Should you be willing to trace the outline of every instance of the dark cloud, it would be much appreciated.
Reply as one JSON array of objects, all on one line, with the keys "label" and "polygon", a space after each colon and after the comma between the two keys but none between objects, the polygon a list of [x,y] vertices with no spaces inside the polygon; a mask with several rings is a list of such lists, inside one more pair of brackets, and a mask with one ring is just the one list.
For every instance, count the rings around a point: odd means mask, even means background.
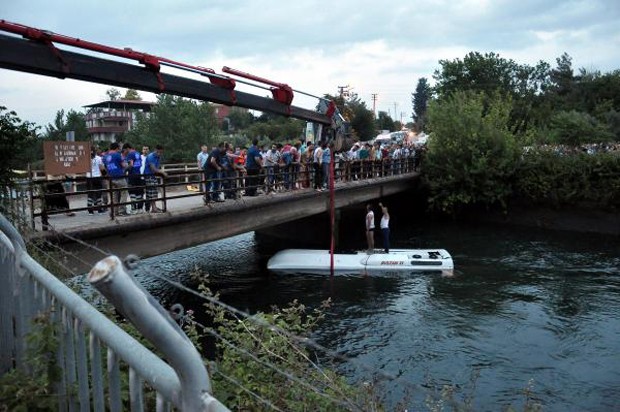
[{"label": "dark cloud", "polygon": [[[545,0],[423,0],[415,1],[389,0],[345,0],[319,3],[312,0],[297,0],[293,2],[270,2],[254,0],[182,0],[163,2],[141,0],[75,1],[56,1],[31,0],[23,2],[5,1],[0,3],[0,18],[116,47],[127,47],[191,64],[199,64],[219,70],[216,64],[239,65],[239,69],[263,75],[275,75],[295,85],[302,84],[316,94],[333,93],[337,85],[351,82],[361,96],[376,92],[398,102],[405,112],[418,77],[431,79],[440,59],[463,58],[469,51],[494,52],[521,63],[535,63],[541,59],[551,64],[565,51],[572,56],[574,66],[607,70],[618,69],[620,61],[620,1],[608,0],[569,1]],[[0,70],[0,88],[8,87],[2,76]]]}]

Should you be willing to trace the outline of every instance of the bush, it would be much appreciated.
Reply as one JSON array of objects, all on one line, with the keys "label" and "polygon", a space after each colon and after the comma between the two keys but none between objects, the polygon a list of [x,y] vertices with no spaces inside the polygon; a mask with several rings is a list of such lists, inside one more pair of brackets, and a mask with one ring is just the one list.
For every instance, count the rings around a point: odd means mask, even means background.
[{"label": "bush", "polygon": [[516,174],[515,195],[537,204],[548,205],[556,207],[564,205],[576,205],[580,204],[605,209],[617,209],[620,205],[620,160],[617,153],[603,153],[591,154],[581,153],[565,155],[548,150],[532,150],[523,155]]},{"label": "bush", "polygon": [[564,144],[574,146],[585,143],[593,143],[611,141],[615,137],[606,124],[600,122],[594,117],[586,113],[573,110],[574,111],[561,111],[554,114],[550,120],[550,133],[551,143]]},{"label": "bush", "polygon": [[[324,317],[324,310],[329,306],[329,300],[320,308],[308,313],[303,305],[295,301],[285,308],[274,307],[272,313],[257,313],[251,318],[240,318],[213,304],[208,303],[204,306],[216,323],[217,349],[215,373],[212,373],[215,396],[232,410],[262,410],[273,409],[259,399],[265,399],[276,409],[291,411],[323,410],[338,411],[360,410],[373,411],[383,410],[375,395],[372,385],[351,385],[343,377],[324,365],[320,365],[311,359],[318,359],[318,354],[310,352],[304,344],[305,338]],[[304,381],[307,385],[301,385],[298,380]],[[208,293],[208,288],[202,288]]]},{"label": "bush", "polygon": [[512,193],[512,183],[519,151],[514,137],[507,128],[508,120],[512,105],[510,99],[504,98],[497,94],[489,98],[482,94],[471,92],[456,92],[445,99],[431,103],[428,111],[430,134],[428,153],[423,165],[423,173],[430,190],[430,206],[435,209],[454,214],[468,205],[500,205],[505,209],[507,197]]}]

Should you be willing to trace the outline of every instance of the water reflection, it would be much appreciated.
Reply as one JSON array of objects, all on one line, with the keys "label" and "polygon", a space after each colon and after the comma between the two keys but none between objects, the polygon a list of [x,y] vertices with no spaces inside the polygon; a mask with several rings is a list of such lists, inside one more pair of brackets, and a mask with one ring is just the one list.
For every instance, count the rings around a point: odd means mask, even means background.
[{"label": "water reflection", "polygon": [[[411,226],[394,228],[393,242],[402,248],[433,247],[448,249],[455,259],[456,275],[450,278],[428,273],[386,274],[379,276],[330,277],[320,276],[275,276],[265,270],[267,259],[279,249],[296,246],[255,239],[252,233],[144,261],[141,275],[146,281],[154,270],[190,286],[196,283],[187,273],[195,267],[210,273],[210,287],[219,292],[223,301],[247,311],[269,310],[271,305],[283,306],[295,299],[313,308],[329,297],[333,304],[315,338],[322,344],[397,378],[385,385],[388,404],[395,405],[408,390],[414,390],[412,410],[423,406],[425,395],[444,384],[456,385],[464,393],[473,392],[474,410],[497,410],[510,404],[518,408],[524,401],[523,390],[533,379],[533,392],[546,410],[614,410],[620,402],[620,372],[618,356],[620,349],[620,246],[615,238],[489,226],[431,222],[426,224],[412,222]],[[153,287],[169,302],[182,301],[186,307],[200,308],[201,302],[194,297],[182,294],[153,280]],[[368,378],[368,372],[349,364],[341,364],[342,371],[354,378]]]}]

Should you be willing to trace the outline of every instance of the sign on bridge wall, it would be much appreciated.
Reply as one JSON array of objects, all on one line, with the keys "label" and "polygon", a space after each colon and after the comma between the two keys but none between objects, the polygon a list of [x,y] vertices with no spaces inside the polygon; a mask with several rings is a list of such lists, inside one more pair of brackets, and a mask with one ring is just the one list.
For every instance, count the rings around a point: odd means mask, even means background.
[{"label": "sign on bridge wall", "polygon": [[44,166],[46,174],[51,175],[60,175],[82,173],[89,172],[91,168],[90,153],[90,142],[48,141],[44,143]]}]

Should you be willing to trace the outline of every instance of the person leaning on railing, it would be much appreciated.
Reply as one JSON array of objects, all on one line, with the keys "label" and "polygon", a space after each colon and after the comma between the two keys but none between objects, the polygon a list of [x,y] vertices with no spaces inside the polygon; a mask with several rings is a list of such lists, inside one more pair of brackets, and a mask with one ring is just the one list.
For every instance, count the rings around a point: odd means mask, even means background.
[{"label": "person leaning on railing", "polygon": [[248,150],[245,165],[247,172],[247,182],[245,190],[245,196],[257,196],[257,189],[259,185],[259,174],[263,167],[263,158],[259,149],[258,148],[258,138],[253,138],[252,145]]},{"label": "person leaning on railing", "polygon": [[161,169],[161,159],[164,149],[162,145],[156,145],[155,150],[149,154],[146,158],[144,171],[146,188],[146,199],[150,206],[150,213],[160,213],[164,211],[156,207],[156,200],[158,197],[158,181],[157,176],[167,177],[167,173]]},{"label": "person leaning on railing", "polygon": [[87,192],[88,190],[87,201],[88,213],[94,216],[94,210],[97,209],[99,213],[105,213],[103,206],[102,191],[103,193],[103,183],[102,176],[107,172],[101,157],[97,155],[97,151],[94,147],[91,151],[91,170],[87,177]]},{"label": "person leaning on railing", "polygon": [[117,216],[123,216],[127,214],[125,205],[119,206],[118,203],[126,203],[128,195],[127,190],[127,180],[125,176],[125,171],[127,170],[128,166],[127,162],[123,160],[123,156],[119,151],[119,143],[114,142],[110,144],[110,148],[104,159],[104,163],[106,167],[108,174],[111,178],[110,183],[112,188],[117,190],[113,194],[114,203],[117,205],[114,211]]},{"label": "person leaning on railing", "polygon": [[313,166],[313,159],[315,147],[311,141],[308,141],[304,152],[302,156],[302,188],[311,188],[311,177]]}]

